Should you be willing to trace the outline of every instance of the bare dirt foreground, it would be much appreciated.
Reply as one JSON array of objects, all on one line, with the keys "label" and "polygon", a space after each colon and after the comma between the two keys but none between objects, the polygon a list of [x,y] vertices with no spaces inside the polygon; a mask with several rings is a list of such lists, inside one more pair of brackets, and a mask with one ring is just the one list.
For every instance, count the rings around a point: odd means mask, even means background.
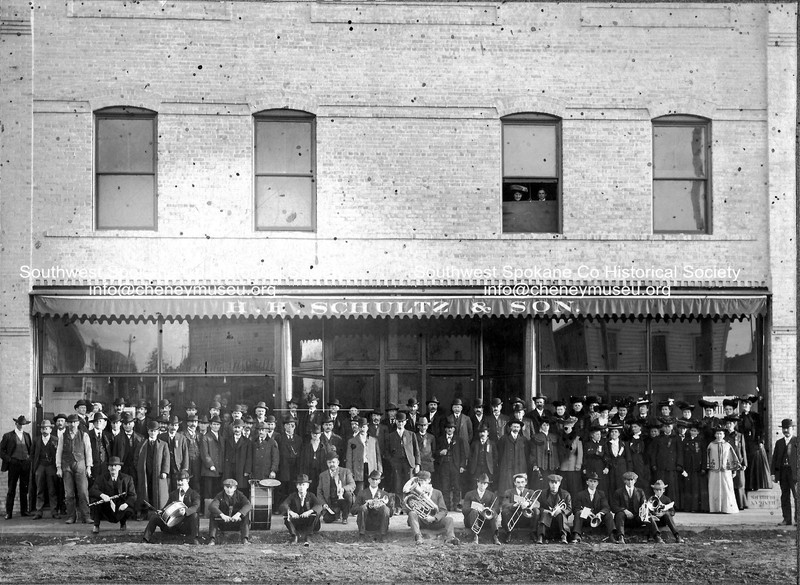
[{"label": "bare dirt foreground", "polygon": [[239,546],[231,535],[218,547],[183,545],[178,538],[156,534],[157,544],[141,544],[139,532],[104,532],[98,537],[7,537],[0,539],[0,582],[165,583],[234,583],[245,582],[288,583],[535,583],[717,583],[792,583],[797,581],[797,554],[795,532],[775,530],[720,531],[715,529],[686,534],[686,544],[651,545],[640,541],[625,545],[592,542],[579,545],[462,545],[458,547],[431,540],[415,547],[408,533],[382,544],[358,544],[353,533],[318,534],[310,548],[287,544],[284,532],[255,536],[250,547]]}]

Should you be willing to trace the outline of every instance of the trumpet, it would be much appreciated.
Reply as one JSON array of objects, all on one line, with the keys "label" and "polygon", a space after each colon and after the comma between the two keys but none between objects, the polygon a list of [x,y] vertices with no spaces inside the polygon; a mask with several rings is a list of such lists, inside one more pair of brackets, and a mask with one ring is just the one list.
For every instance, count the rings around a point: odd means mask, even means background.
[{"label": "trumpet", "polygon": [[381,498],[377,497],[366,501],[366,504],[369,509],[375,509],[379,508],[383,506],[387,506],[389,502],[388,496],[384,496]]},{"label": "trumpet", "polygon": [[565,511],[567,506],[565,500],[560,499],[553,508],[548,511],[554,516]]},{"label": "trumpet", "polygon": [[509,533],[514,530],[515,527],[520,518],[524,515],[528,519],[532,518],[534,514],[534,505],[538,500],[542,492],[541,490],[536,490],[531,493],[526,494],[525,499],[518,503],[511,517],[508,522],[507,529]]},{"label": "trumpet", "polygon": [[479,513],[470,529],[477,535],[479,534],[484,524],[487,520],[492,521],[496,515],[493,508],[497,501],[497,496],[489,507],[485,506]]},{"label": "trumpet", "polygon": [[412,477],[403,487],[403,503],[409,510],[413,510],[420,516],[424,516],[435,515],[438,511],[438,506],[434,503],[423,489],[418,477]]}]

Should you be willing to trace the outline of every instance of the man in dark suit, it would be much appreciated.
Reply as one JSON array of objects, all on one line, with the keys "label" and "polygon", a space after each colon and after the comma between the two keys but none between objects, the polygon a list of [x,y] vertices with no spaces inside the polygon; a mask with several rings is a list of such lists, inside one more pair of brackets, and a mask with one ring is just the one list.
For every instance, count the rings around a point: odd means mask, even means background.
[{"label": "man in dark suit", "polygon": [[781,505],[783,518],[782,525],[792,525],[791,504],[790,496],[797,504],[797,438],[793,436],[794,424],[791,419],[783,419],[781,424],[783,437],[777,440],[774,447],[771,465],[772,481],[779,483],[781,490]]},{"label": "man in dark suit", "polygon": [[489,429],[486,425],[479,427],[478,436],[473,442],[471,447],[469,459],[469,473],[475,482],[478,477],[484,474],[489,477],[490,487],[494,477],[497,453],[497,447],[495,442],[489,439]]},{"label": "man in dark suit", "polygon": [[150,543],[154,532],[157,527],[163,532],[178,533],[191,536],[193,544],[197,545],[201,544],[199,537],[199,528],[200,520],[198,512],[201,502],[200,494],[195,490],[189,487],[190,474],[186,471],[180,471],[177,476],[177,489],[169,494],[165,508],[174,502],[182,502],[186,507],[180,513],[182,519],[172,527],[168,527],[159,514],[151,515],[143,536],[143,542]]},{"label": "man in dark suit", "polygon": [[101,473],[96,477],[93,485],[89,492],[90,500],[92,500],[90,511],[94,524],[92,532],[98,534],[101,520],[106,520],[111,523],[120,523],[120,530],[127,530],[126,522],[136,514],[134,509],[137,498],[134,483],[131,477],[120,472],[123,463],[120,458],[111,456],[108,460],[107,471]]},{"label": "man in dark suit", "polygon": [[339,467],[339,458],[336,452],[332,451],[326,455],[326,462],[328,469],[320,474],[317,486],[317,496],[323,506],[322,519],[327,523],[333,522],[340,517],[343,524],[347,524],[354,497],[353,493],[356,486],[352,473],[349,469]]},{"label": "man in dark suit", "polygon": [[135,421],[132,415],[128,412],[124,412],[121,416],[122,426],[122,431],[115,438],[112,447],[112,456],[116,456],[121,459],[123,466],[121,472],[132,477],[135,484],[137,479],[136,473],[135,456],[138,452],[145,437],[135,432]]},{"label": "man in dark suit", "polygon": [[533,398],[534,404],[534,408],[527,416],[532,422],[534,428],[534,432],[538,434],[541,424],[541,420],[546,418],[548,419],[552,416],[552,412],[544,408],[547,400],[545,396],[538,395]]},{"label": "man in dark suit", "polygon": [[378,541],[382,543],[388,531],[389,521],[392,514],[392,506],[391,495],[380,488],[379,483],[382,478],[381,471],[373,470],[368,477],[369,485],[359,492],[352,506],[351,511],[356,514],[360,541],[366,540],[366,530],[379,532]]},{"label": "man in dark suit", "polygon": [[479,398],[474,400],[471,411],[469,416],[473,431],[473,439],[477,437],[478,429],[485,423],[486,417],[483,400]]},{"label": "man in dark suit", "polygon": [[184,471],[188,472],[189,468],[189,446],[186,438],[183,434],[178,432],[181,422],[177,415],[173,415],[169,420],[168,429],[166,433],[161,433],[158,438],[167,444],[170,455],[170,491],[177,489],[177,478],[180,473]]},{"label": "man in dark suit", "polygon": [[109,434],[105,432],[108,417],[101,411],[94,414],[92,422],[92,427],[87,433],[89,437],[92,453],[93,468],[92,473],[93,481],[95,481],[103,475],[107,470],[107,466],[113,451],[113,447]]},{"label": "man in dark suit", "polygon": [[462,503],[462,511],[464,518],[464,526],[470,529],[474,526],[479,515],[484,514],[484,510],[490,510],[495,515],[490,519],[485,519],[479,531],[472,530],[474,536],[473,540],[474,544],[479,544],[479,535],[484,532],[491,536],[494,544],[500,545],[497,533],[497,517],[500,507],[500,503],[494,493],[488,489],[489,483],[489,475],[483,474],[476,478],[476,489],[467,492]]},{"label": "man in dark suit", "polygon": [[234,479],[228,478],[223,481],[223,491],[216,496],[209,506],[210,515],[209,528],[209,540],[208,545],[216,545],[216,535],[218,530],[239,530],[241,544],[249,545],[250,516],[251,504],[243,492],[237,489],[239,483]]},{"label": "man in dark suit", "polygon": [[509,421],[509,417],[506,415],[501,413],[503,403],[500,398],[494,397],[491,402],[492,413],[486,417],[486,423],[489,430],[489,440],[496,442],[506,434],[506,427]]},{"label": "man in dark suit", "polygon": [[50,420],[45,419],[40,424],[41,437],[33,440],[31,454],[31,478],[32,482],[31,503],[35,504],[36,512],[33,519],[42,519],[46,491],[48,495],[52,517],[55,519],[60,518],[58,511],[56,454],[57,454],[57,439],[51,433],[53,427]]},{"label": "man in dark suit", "polygon": [[635,487],[636,480],[638,479],[638,475],[633,472],[629,471],[623,474],[624,487],[617,489],[612,497],[611,505],[611,509],[614,515],[615,529],[618,544],[625,544],[624,534],[625,534],[625,525],[637,527],[645,525],[640,521],[639,510],[646,500],[645,492],[640,488]]},{"label": "man in dark suit", "polygon": [[571,494],[560,487],[563,479],[559,474],[550,474],[548,478],[548,489],[543,491],[540,498],[540,511],[537,526],[537,544],[543,544],[544,538],[558,535],[562,544],[568,544],[567,536],[569,531],[566,519],[572,512],[572,505]]},{"label": "man in dark suit", "polygon": [[358,422],[360,432],[348,440],[346,467],[352,472],[356,485],[356,494],[360,494],[365,485],[370,474],[374,471],[378,472],[379,477],[382,477],[382,465],[380,448],[376,439],[368,434],[369,426],[367,419],[362,417]]},{"label": "man in dark suit", "polygon": [[[393,492],[397,497],[401,497],[403,487],[410,478],[412,473],[417,474],[420,469],[420,462],[419,449],[415,434],[405,429],[406,415],[402,412],[397,415],[395,430],[388,431],[385,439],[386,453],[390,463],[393,482]],[[400,510],[395,510],[396,514]]]},{"label": "man in dark suit", "polygon": [[445,434],[437,446],[437,458],[438,486],[442,492],[449,509],[456,510],[456,504],[461,505],[461,478],[466,469],[469,450],[467,442],[461,437],[456,435],[454,422],[449,419],[445,426]]},{"label": "man in dark suit", "polygon": [[19,482],[20,494],[20,516],[28,516],[28,499],[30,468],[30,454],[32,447],[32,439],[29,433],[23,430],[23,426],[31,423],[23,414],[14,420],[15,429],[3,435],[0,445],[0,456],[2,460],[1,471],[8,471],[8,490],[6,500],[6,520],[11,519],[13,510],[17,487]]},{"label": "man in dark suit", "polygon": [[591,524],[593,518],[599,518],[600,522],[598,526],[602,526],[610,540],[613,540],[614,523],[606,493],[598,489],[599,477],[597,473],[592,471],[587,474],[586,479],[587,489],[577,493],[573,501],[574,519],[571,543],[580,543],[583,537],[585,524]]},{"label": "man in dark suit", "polygon": [[298,543],[299,537],[303,537],[305,546],[309,546],[309,535],[320,530],[322,504],[316,496],[309,491],[310,482],[307,474],[299,474],[295,481],[297,492],[291,494],[282,502],[280,509],[285,515],[285,524],[291,535],[293,544]]},{"label": "man in dark suit", "polygon": [[446,414],[439,410],[439,400],[434,396],[426,403],[427,409],[426,415],[425,415],[429,425],[428,432],[438,439],[443,433],[443,426],[446,419]]}]

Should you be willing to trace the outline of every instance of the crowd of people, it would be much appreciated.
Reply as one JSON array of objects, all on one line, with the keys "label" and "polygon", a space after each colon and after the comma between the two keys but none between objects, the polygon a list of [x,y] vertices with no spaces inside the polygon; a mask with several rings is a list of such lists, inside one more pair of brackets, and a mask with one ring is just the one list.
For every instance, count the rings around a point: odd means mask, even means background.
[{"label": "crowd of people", "polygon": [[588,531],[597,530],[608,540],[625,543],[625,527],[643,527],[654,542],[663,542],[660,528],[667,527],[678,542],[682,540],[673,521],[675,511],[734,513],[748,506],[748,493],[780,482],[784,524],[792,524],[790,496],[796,496],[796,442],[791,419],[782,422],[784,436],[775,444],[771,469],[765,452],[762,420],[752,408],[756,395],[723,401],[724,417],[716,416],[718,403],[700,400],[697,405],[662,400],[651,413],[651,400],[626,398],[605,405],[598,397],[572,396],[567,402],[536,396],[529,412],[521,399],[511,400],[509,417],[502,400],[495,397],[487,407],[477,399],[468,411],[459,397],[445,410],[433,396],[423,412],[413,397],[402,409],[390,402],[384,413],[352,405],[346,410],[333,398],[320,410],[316,397],[309,395],[303,410],[293,398],[277,418],[264,403],[227,406],[217,399],[202,412],[190,401],[179,415],[165,398],[154,412],[144,399],[131,406],[125,398],[116,399],[108,415],[101,403],[79,400],[72,413],[41,421],[35,440],[23,428],[31,422],[21,415],[0,443],[1,470],[9,472],[5,518],[11,519],[18,486],[21,515],[41,519],[48,504],[51,516],[71,523],[93,521],[95,534],[103,521],[118,523],[124,531],[130,519],[148,521],[142,539],[150,543],[156,529],[183,533],[199,544],[199,515],[209,516],[208,544],[215,544],[219,530],[238,530],[242,543],[249,543],[251,483],[273,481],[277,507],[294,542],[305,541],[324,523],[355,521],[361,538],[374,531],[383,540],[392,515],[404,514],[418,543],[425,533],[443,533],[447,542],[458,543],[449,511],[461,511],[468,534],[477,543],[483,533],[497,545],[527,531],[533,541],[581,542]]}]

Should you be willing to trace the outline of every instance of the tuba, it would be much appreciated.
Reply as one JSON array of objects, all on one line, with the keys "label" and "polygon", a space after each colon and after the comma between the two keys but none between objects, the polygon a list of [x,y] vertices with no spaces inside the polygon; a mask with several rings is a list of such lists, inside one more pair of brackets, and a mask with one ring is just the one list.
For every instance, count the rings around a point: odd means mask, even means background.
[{"label": "tuba", "polygon": [[483,526],[486,521],[492,521],[496,515],[493,509],[494,506],[497,501],[497,496],[494,500],[490,506],[486,507],[479,513],[470,529],[477,535],[479,534]]},{"label": "tuba", "polygon": [[418,515],[423,516],[435,515],[438,511],[438,507],[423,490],[418,477],[413,477],[403,486],[402,490],[404,495],[403,500],[403,504],[410,510],[415,511]]}]

